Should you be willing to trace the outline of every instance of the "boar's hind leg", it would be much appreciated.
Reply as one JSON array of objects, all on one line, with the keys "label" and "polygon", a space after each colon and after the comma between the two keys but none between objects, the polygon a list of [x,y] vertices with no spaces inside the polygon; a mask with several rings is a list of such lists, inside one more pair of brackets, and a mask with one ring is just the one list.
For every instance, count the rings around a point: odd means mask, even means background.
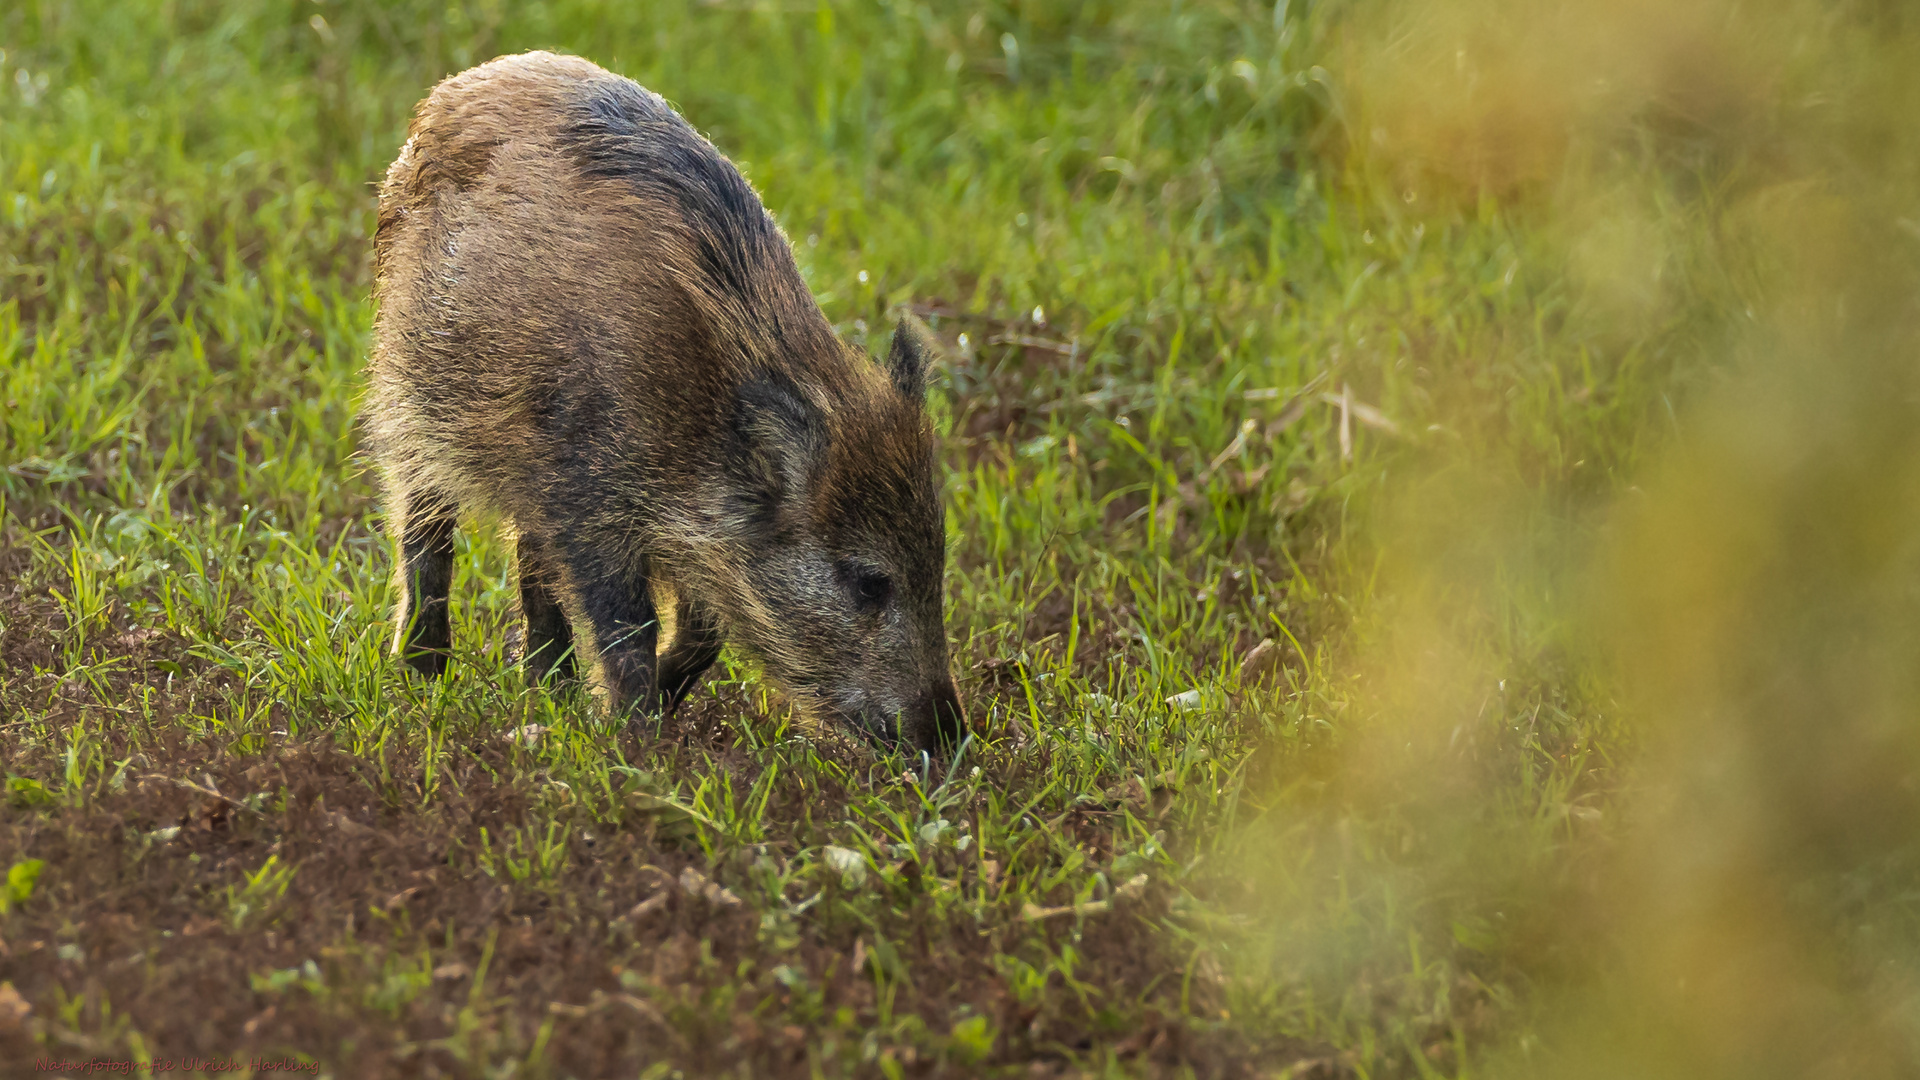
[{"label": "boar's hind leg", "polygon": [[562,680],[571,679],[576,672],[571,625],[554,592],[560,580],[548,546],[540,537],[523,534],[516,540],[516,552],[520,581],[521,608],[526,622],[524,663],[531,681],[537,684],[552,676]]},{"label": "boar's hind leg", "polygon": [[440,677],[447,669],[451,648],[448,602],[452,572],[456,510],[451,502],[427,491],[407,494],[398,520],[401,561],[401,600],[397,649],[410,667],[428,677]]},{"label": "boar's hind leg", "polygon": [[723,643],[718,622],[705,606],[683,599],[676,605],[675,636],[667,651],[660,657],[658,670],[659,704],[662,712],[671,712],[697,684],[701,677],[717,658]]}]

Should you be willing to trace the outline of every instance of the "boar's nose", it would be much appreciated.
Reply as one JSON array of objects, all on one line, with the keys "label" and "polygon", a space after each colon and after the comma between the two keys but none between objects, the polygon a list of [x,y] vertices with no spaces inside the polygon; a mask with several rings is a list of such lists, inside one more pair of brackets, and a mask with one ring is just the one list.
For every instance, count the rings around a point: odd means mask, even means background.
[{"label": "boar's nose", "polygon": [[936,684],[916,697],[903,716],[902,734],[915,750],[936,753],[957,746],[965,734],[964,709],[952,677],[943,675]]}]

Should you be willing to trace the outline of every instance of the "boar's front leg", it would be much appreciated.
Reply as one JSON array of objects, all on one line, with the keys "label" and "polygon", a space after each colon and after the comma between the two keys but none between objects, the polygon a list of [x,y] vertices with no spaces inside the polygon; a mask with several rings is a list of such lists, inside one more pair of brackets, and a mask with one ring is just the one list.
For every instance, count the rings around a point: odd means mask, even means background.
[{"label": "boar's front leg", "polygon": [[662,713],[670,713],[697,684],[700,678],[718,657],[723,641],[718,621],[705,605],[683,598],[676,605],[675,636],[667,651],[660,657],[658,673],[659,706]]},{"label": "boar's front leg", "polygon": [[519,573],[522,612],[526,622],[524,663],[530,680],[537,684],[552,676],[564,680],[572,678],[576,671],[571,625],[555,594],[559,584],[558,569],[548,544],[540,537],[523,533],[516,541],[516,557]]},{"label": "boar's front leg", "polygon": [[431,492],[418,491],[405,494],[393,520],[400,550],[399,580],[400,592],[395,650],[411,668],[431,678],[444,675],[452,651],[448,608],[454,553],[454,535],[457,523],[454,504]]},{"label": "boar's front leg", "polygon": [[563,552],[582,611],[592,628],[612,707],[617,714],[654,705],[659,625],[644,566],[623,565],[600,558],[590,545],[582,543]]}]

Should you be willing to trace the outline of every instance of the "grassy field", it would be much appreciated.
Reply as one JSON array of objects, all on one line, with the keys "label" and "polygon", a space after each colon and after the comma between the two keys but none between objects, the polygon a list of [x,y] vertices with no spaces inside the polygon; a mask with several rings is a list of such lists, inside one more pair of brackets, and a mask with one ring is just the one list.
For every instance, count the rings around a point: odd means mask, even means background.
[{"label": "grassy field", "polygon": [[[0,8],[0,444],[0,1075],[31,1075],[35,1062],[297,1060],[329,1076],[1907,1076],[1920,1069],[1920,498],[1920,26],[1896,3],[1307,2],[691,3],[17,0]],[[387,656],[390,552],[353,421],[368,337],[372,195],[414,104],[440,76],[535,46],[580,53],[665,95],[744,169],[785,228],[820,304],[847,339],[879,348],[900,312],[921,314],[946,348],[933,397],[946,443],[951,637],[975,735],[951,760],[892,759],[792,725],[780,697],[737,655],[655,736],[624,736],[583,697],[529,691],[505,659],[514,618],[510,559],[487,521],[463,529],[454,595],[456,663],[444,684],[412,680]]]}]

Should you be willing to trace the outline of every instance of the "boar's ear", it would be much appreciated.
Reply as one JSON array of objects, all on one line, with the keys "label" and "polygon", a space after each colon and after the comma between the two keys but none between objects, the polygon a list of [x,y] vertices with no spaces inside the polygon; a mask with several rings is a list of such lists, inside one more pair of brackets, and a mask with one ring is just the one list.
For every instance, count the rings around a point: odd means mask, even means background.
[{"label": "boar's ear", "polygon": [[733,420],[731,463],[738,478],[748,486],[753,501],[771,512],[803,500],[826,456],[827,443],[824,418],[785,373],[767,372],[755,376],[740,387]]},{"label": "boar's ear", "polygon": [[896,326],[887,363],[894,386],[909,401],[917,405],[923,402],[931,350],[912,317],[903,315]]}]

